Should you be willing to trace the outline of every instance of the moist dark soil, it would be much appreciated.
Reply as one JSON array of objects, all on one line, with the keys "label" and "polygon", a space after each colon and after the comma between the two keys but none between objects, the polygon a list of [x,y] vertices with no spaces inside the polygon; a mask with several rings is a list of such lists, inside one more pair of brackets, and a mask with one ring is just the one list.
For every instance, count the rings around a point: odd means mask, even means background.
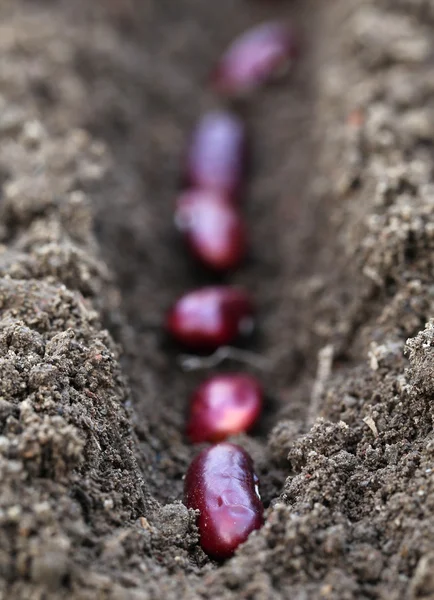
[{"label": "moist dark soil", "polygon": [[[0,599],[217,599],[434,599],[434,412],[434,168],[434,3],[430,0],[221,0],[216,3],[197,0],[1,0],[0,5],[0,435]],[[287,19],[298,32],[302,53],[292,72],[282,81],[259,91],[233,108],[245,117],[251,138],[251,174],[242,207],[250,232],[249,255],[242,269],[219,280],[247,287],[258,308],[256,335],[219,365],[199,356],[194,369],[163,331],[164,310],[183,292],[215,280],[190,261],[175,234],[172,219],[186,139],[196,119],[208,108],[225,105],[209,91],[208,73],[230,40],[250,26],[267,19]],[[194,513],[182,506],[183,476],[198,448],[188,444],[183,434],[188,395],[200,380],[213,372],[241,369],[257,374],[268,392],[265,413],[257,431],[233,438],[253,455],[266,508],[266,523],[224,564],[214,563],[201,551]]]}]

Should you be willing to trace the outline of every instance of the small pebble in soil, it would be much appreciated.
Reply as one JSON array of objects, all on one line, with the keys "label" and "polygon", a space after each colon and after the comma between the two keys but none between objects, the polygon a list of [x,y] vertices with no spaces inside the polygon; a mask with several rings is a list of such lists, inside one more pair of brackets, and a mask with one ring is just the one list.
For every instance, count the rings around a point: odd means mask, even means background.
[{"label": "small pebble in soil", "polygon": [[212,73],[212,86],[218,93],[228,96],[243,96],[271,80],[275,80],[290,70],[297,55],[297,45],[294,33],[286,24],[275,22],[267,22],[250,29],[235,40],[226,51]]},{"label": "small pebble in soil", "polygon": [[204,551],[210,556],[219,560],[232,556],[238,546],[246,540],[252,531],[260,528],[263,523],[263,508],[258,489],[258,479],[254,472],[253,461],[245,449],[233,444],[223,442],[204,450],[194,459],[189,468],[185,479],[184,500],[187,507],[201,511],[197,523],[200,536],[200,543]]},{"label": "small pebble in soil", "polygon": [[235,341],[240,337],[250,334],[254,326],[253,314],[255,309],[248,293],[241,288],[228,286],[209,286],[192,291],[182,296],[172,307],[167,314],[166,323],[166,329],[179,343],[189,349],[211,351]]},{"label": "small pebble in soil", "polygon": [[175,214],[175,224],[182,233],[193,256],[206,267],[215,271],[225,271],[233,269],[239,266],[245,254],[246,248],[246,236],[244,224],[239,210],[223,195],[215,191],[195,189],[184,192],[178,199]]},{"label": "small pebble in soil", "polygon": [[257,421],[261,412],[263,401],[263,394],[261,385],[257,379],[251,375],[240,373],[234,373],[212,376],[202,383],[194,393],[191,400],[189,418],[186,430],[188,438],[194,443],[222,441],[231,435],[235,435],[249,430]]},{"label": "small pebble in soil", "polygon": [[207,113],[200,119],[193,133],[188,147],[185,171],[185,182],[187,186],[212,190],[224,195],[231,199],[237,199],[242,189],[246,173],[246,133],[243,121],[237,116],[229,111],[215,110]]}]

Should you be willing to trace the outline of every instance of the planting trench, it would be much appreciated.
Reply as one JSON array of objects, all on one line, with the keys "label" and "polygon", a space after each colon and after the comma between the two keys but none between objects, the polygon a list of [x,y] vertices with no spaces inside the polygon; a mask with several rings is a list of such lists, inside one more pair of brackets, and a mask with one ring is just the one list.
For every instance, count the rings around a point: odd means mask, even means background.
[{"label": "planting trench", "polygon": [[[0,565],[2,598],[21,598],[429,598],[434,594],[432,472],[433,327],[425,324],[433,314],[433,39],[434,7],[431,1],[269,2],[132,1],[16,2],[0,2],[0,179],[2,183],[0,279],[1,422]],[[243,206],[252,241],[246,265],[227,279],[250,288],[258,307],[258,332],[248,346],[247,362],[227,361],[217,369],[247,369],[261,377],[268,394],[264,418],[254,435],[234,438],[254,456],[267,509],[266,524],[224,565],[216,566],[201,552],[193,516],[181,504],[184,473],[198,449],[187,444],[183,434],[187,395],[208,371],[186,372],[179,366],[179,351],[161,332],[164,310],[180,293],[210,280],[188,260],[173,232],[172,215],[184,142],[197,116],[217,102],[205,86],[209,69],[230,40],[253,23],[272,18],[291,20],[301,32],[303,55],[288,80],[258,93],[241,108],[251,135],[253,157],[249,186]]]}]

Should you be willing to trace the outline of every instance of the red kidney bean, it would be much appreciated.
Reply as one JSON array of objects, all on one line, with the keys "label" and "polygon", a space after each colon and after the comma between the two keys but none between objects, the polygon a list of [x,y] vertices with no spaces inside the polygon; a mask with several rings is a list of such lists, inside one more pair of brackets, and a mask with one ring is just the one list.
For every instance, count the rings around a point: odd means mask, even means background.
[{"label": "red kidney bean", "polygon": [[184,295],[176,302],[167,315],[166,325],[167,329],[176,340],[185,346],[198,350],[214,350],[220,346],[228,344],[234,341],[241,335],[245,335],[251,332],[253,328],[253,305],[249,296],[244,290],[235,287],[219,286],[210,286],[193,291]]},{"label": "red kidney bean", "polygon": [[269,22],[255,27],[242,35],[231,44],[212,73],[212,85],[220,93],[230,96],[236,96],[243,95],[272,79],[287,70],[292,66],[297,50],[294,34],[286,25],[276,22]]},{"label": "red kidney bean", "polygon": [[186,475],[184,491],[184,499],[186,507],[201,510],[197,523],[200,535],[200,544],[207,554],[217,559],[229,558],[239,545],[244,542],[252,531],[261,527],[263,523],[263,507],[258,490],[258,479],[255,474],[252,459],[244,449],[236,445],[228,443],[220,443],[204,450],[193,460]]},{"label": "red kidney bean", "polygon": [[212,189],[233,199],[238,196],[244,182],[246,167],[246,135],[243,121],[235,115],[226,111],[220,110],[210,112],[204,115],[198,123],[190,141],[187,154],[186,173],[187,185],[197,188]]},{"label": "red kidney bean", "polygon": [[204,190],[191,190],[184,193],[179,197],[175,214],[175,224],[183,234],[193,256],[209,268],[218,271],[224,271],[236,268],[241,262],[245,254],[246,246],[245,228],[240,213],[226,197],[214,191]]},{"label": "red kidney bean", "polygon": [[262,387],[255,377],[245,374],[225,374],[211,377],[202,383],[196,391],[191,399],[189,420],[187,426],[187,435],[192,443],[222,441],[228,437],[248,430],[254,425],[260,414],[262,407]]}]

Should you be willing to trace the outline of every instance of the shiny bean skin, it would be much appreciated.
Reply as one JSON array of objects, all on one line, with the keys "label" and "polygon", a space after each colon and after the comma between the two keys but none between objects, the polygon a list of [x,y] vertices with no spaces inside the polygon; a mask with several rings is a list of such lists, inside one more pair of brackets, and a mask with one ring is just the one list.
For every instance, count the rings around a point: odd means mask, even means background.
[{"label": "shiny bean skin", "polygon": [[243,187],[246,171],[246,153],[247,147],[245,127],[243,121],[233,113],[221,110],[207,112],[197,123],[188,145],[185,172],[185,185],[189,187],[216,191],[232,200],[237,199]]},{"label": "shiny bean skin", "polygon": [[239,266],[246,252],[246,236],[244,223],[238,209],[224,196],[215,191],[195,189],[184,192],[178,199],[175,214],[175,223],[182,234],[192,255],[206,267],[214,271],[221,272],[232,270]]},{"label": "shiny bean skin", "polygon": [[175,303],[169,311],[166,320],[166,329],[177,342],[190,349],[210,351],[231,343],[241,336],[251,333],[254,325],[253,317],[254,309],[249,295],[242,288],[227,286],[210,286],[195,290],[184,295]]},{"label": "shiny bean skin", "polygon": [[187,426],[187,435],[191,442],[196,443],[208,441],[213,442],[221,441],[232,435],[247,431],[256,423],[260,415],[263,402],[263,394],[261,385],[255,377],[244,373],[216,374],[203,382],[196,390],[191,399],[189,415]]},{"label": "shiny bean skin", "polygon": [[255,474],[252,459],[244,449],[234,444],[223,442],[202,451],[192,462],[185,477],[184,500],[187,507],[201,511],[197,523],[200,535],[200,543],[204,551],[213,558],[221,560],[232,556],[238,546],[246,540],[251,532],[261,527],[263,523],[263,508],[258,489],[258,479]]},{"label": "shiny bean skin", "polygon": [[243,96],[287,71],[291,68],[297,53],[297,45],[293,31],[285,24],[278,22],[267,22],[250,29],[235,40],[229,47],[223,55],[212,74],[212,85],[217,92],[227,96]]}]

